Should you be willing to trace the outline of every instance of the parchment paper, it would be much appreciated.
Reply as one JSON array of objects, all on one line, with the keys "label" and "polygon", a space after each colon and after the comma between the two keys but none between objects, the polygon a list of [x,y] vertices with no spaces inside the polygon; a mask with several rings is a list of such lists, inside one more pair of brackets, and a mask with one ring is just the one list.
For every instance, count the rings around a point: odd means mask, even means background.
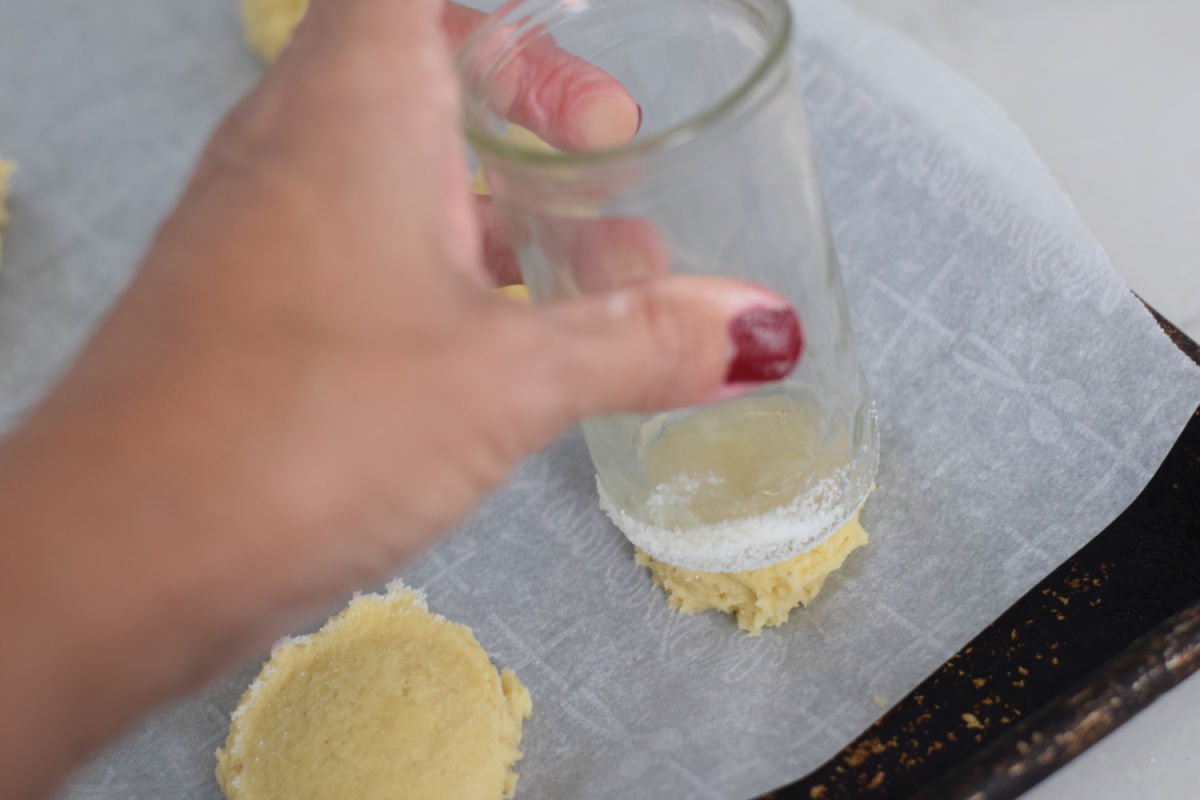
[{"label": "parchment paper", "polygon": [[[804,93],[853,312],[858,343],[879,409],[882,449],[878,489],[861,518],[874,540],[831,579],[815,605],[755,640],[720,614],[683,617],[670,611],[596,504],[592,474],[581,438],[572,433],[526,464],[461,530],[404,570],[404,579],[427,590],[434,609],[470,625],[499,665],[513,667],[532,692],[536,714],[526,727],[519,798],[744,798],[809,772],[837,750],[901,697],[1038,580],[1110,522],[1147,483],[1200,397],[1200,374],[1169,342],[1122,284],[1023,138],[996,106],[911,44],[831,2],[796,2]],[[0,152],[21,163],[0,282],[0,423],[10,426],[41,392],[123,284],[218,114],[258,78],[259,68],[241,45],[233,2],[115,0],[108,3],[0,0]],[[218,798],[211,752],[225,737],[228,713],[258,666],[250,664],[209,690],[156,711],[76,775],[62,798]]]}]

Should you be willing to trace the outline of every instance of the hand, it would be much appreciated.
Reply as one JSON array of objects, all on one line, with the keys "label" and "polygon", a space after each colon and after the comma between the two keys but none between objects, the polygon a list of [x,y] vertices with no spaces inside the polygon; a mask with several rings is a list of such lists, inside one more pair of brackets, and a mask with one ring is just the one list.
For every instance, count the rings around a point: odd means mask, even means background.
[{"label": "hand", "polygon": [[[679,277],[659,279],[612,294],[555,306],[527,308],[493,296],[457,135],[458,97],[445,30],[460,39],[478,13],[428,0],[317,0],[274,70],[217,132],[175,214],[169,219],[134,285],[65,388],[74,398],[94,394],[141,406],[163,402],[166,391],[187,410],[164,420],[163,440],[178,438],[175,428],[195,428],[204,459],[228,465],[272,513],[366,568],[349,580],[387,573],[405,556],[466,514],[483,493],[501,483],[512,464],[585,415],[696,403],[720,393],[731,364],[730,320],[747,309],[787,305],[772,292],[726,281]],[[602,146],[633,138],[638,107],[611,77],[556,50],[523,64],[525,95],[513,104],[520,120],[562,146]]]},{"label": "hand", "polygon": [[[799,352],[798,324],[782,299],[768,290],[724,280],[669,275],[568,303],[529,307],[495,295],[483,253],[498,271],[513,266],[493,216],[470,196],[457,125],[459,102],[449,46],[473,23],[473,13],[432,0],[315,0],[293,43],[270,73],[217,130],[175,212],[165,222],[132,285],[62,383],[0,449],[0,635],[25,658],[0,665],[0,771],[17,797],[146,705],[203,679],[296,622],[296,615],[382,576],[462,517],[522,458],[586,415],[691,404],[738,391],[793,364]],[[514,102],[524,123],[563,148],[614,145],[636,134],[638,107],[609,76],[556,50],[527,61]]]}]

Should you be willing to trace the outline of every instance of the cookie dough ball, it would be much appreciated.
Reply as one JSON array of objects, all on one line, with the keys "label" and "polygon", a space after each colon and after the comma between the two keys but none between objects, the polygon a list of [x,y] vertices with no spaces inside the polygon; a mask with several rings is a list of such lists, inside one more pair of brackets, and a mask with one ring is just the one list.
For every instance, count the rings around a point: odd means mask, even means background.
[{"label": "cookie dough ball", "polygon": [[531,697],[510,669],[499,674],[469,628],[428,612],[423,595],[396,582],[385,595],[361,595],[314,634],[280,642],[233,714],[226,746],[217,751],[217,779],[228,800],[327,800],[334,797],[361,800],[444,800],[451,797],[496,800],[513,796],[518,776],[510,769],[518,759],[523,720],[531,716]]},{"label": "cookie dough ball", "polygon": [[868,536],[861,526],[856,512],[850,520],[822,544],[787,561],[763,568],[734,573],[717,573],[694,571],[670,565],[652,558],[638,548],[635,562],[649,568],[654,583],[665,590],[670,607],[688,614],[715,609],[736,615],[738,626],[752,635],[759,635],[764,627],[782,625],[797,605],[807,605],[818,593],[828,575],[841,566],[851,552],[867,543]]},{"label": "cookie dough ball", "polygon": [[2,248],[3,234],[4,230],[8,223],[7,198],[7,182],[16,166],[10,162],[0,159],[0,248]]},{"label": "cookie dough ball", "polygon": [[290,40],[294,30],[307,10],[308,0],[241,0],[240,7],[243,26],[247,41],[262,59],[268,63],[273,62],[283,48]]}]

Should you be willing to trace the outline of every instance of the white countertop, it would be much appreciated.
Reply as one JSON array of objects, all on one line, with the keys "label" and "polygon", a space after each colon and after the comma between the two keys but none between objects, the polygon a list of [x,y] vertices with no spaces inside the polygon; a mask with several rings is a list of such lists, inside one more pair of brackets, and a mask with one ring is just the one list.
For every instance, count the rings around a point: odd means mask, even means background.
[{"label": "white countertop", "polygon": [[[1141,3],[1101,0],[849,0],[856,8],[905,32],[997,100],[1025,132],[1129,286],[1194,339],[1200,339],[1200,4],[1193,0],[1147,0]],[[1123,800],[1132,797],[1178,800],[1200,797],[1200,673],[1171,692],[1025,796],[1030,800]]]},{"label": "white countertop", "polygon": [[1075,203],[1081,217],[1107,251],[1114,266],[1132,288],[1194,339],[1200,339],[1200,132],[1200,5],[1193,0],[1147,0],[1138,4],[1116,0],[973,0],[849,0],[854,7],[903,31],[998,101],[1028,136],[1035,149]]}]

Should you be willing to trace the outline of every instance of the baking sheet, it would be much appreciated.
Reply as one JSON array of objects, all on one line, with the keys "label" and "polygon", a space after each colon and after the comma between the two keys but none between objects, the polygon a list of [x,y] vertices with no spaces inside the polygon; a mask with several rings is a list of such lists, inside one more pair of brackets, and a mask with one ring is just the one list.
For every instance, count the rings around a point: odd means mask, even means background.
[{"label": "baking sheet", "polygon": [[[796,1],[803,89],[864,365],[879,407],[882,454],[877,491],[861,517],[874,540],[831,579],[815,605],[759,639],[748,638],[724,615],[681,616],[670,611],[596,504],[593,478],[581,437],[574,432],[519,467],[512,481],[455,534],[402,571],[406,581],[426,589],[433,609],[471,626],[499,665],[513,667],[534,696],[535,717],[526,725],[519,798],[749,797],[805,773],[828,758],[1125,507],[1151,476],[1200,397],[1200,372],[1165,337],[1120,281],[1025,141],[996,106],[910,43],[833,2]],[[102,5],[56,0],[0,0],[0,153],[20,163],[0,285],[0,424],[11,425],[40,394],[124,283],[216,119],[260,74],[241,44],[233,2],[116,0]],[[61,798],[217,798],[212,751],[225,737],[228,714],[257,667],[248,665],[206,691],[155,711],[70,780]]]}]

